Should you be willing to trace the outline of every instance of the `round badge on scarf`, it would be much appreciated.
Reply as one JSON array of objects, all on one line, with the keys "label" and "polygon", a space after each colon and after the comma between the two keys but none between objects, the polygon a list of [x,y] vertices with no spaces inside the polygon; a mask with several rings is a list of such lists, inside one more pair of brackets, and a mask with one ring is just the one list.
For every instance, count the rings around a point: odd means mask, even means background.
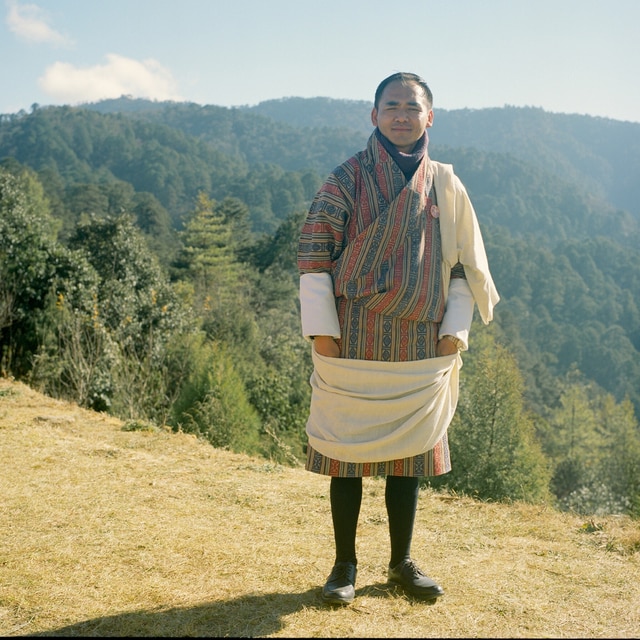
[{"label": "round badge on scarf", "polygon": [[430,213],[433,218],[437,218],[440,216],[440,212],[438,206],[436,205],[432,205],[430,211]]}]

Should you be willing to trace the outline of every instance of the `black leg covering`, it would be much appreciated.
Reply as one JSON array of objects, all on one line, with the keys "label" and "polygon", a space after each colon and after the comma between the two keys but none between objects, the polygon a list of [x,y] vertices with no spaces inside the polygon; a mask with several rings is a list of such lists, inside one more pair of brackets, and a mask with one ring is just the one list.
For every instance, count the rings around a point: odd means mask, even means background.
[{"label": "black leg covering", "polygon": [[362,478],[332,477],[330,487],[330,500],[336,549],[336,562],[351,562],[356,563],[356,531],[362,499]]},{"label": "black leg covering", "polygon": [[388,516],[391,550],[390,567],[394,567],[403,560],[410,558],[411,545],[419,492],[419,478],[415,477],[393,476],[386,476],[385,500]]}]

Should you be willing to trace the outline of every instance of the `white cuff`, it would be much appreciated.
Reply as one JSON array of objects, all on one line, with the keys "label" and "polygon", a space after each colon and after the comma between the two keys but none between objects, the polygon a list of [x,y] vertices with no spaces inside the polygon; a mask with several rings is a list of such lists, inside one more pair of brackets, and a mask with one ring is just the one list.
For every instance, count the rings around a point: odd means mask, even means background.
[{"label": "white cuff", "polygon": [[328,335],[339,339],[341,335],[336,306],[336,302],[331,274],[327,272],[320,273],[306,273],[300,276],[300,299],[302,332],[304,337],[320,335]]},{"label": "white cuff", "polygon": [[475,302],[469,285],[465,279],[461,278],[454,278],[450,280],[445,312],[439,330],[439,339],[445,335],[451,335],[458,338],[463,342],[465,351],[468,348],[468,342],[469,332],[472,322]]}]

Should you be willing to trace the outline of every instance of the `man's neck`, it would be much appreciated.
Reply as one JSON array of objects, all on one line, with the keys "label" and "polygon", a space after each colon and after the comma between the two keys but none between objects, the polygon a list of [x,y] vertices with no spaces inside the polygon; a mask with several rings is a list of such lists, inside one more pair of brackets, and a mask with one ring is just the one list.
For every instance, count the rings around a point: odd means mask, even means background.
[{"label": "man's neck", "polygon": [[375,133],[378,140],[396,163],[402,171],[408,181],[409,180],[427,153],[428,137],[426,130],[421,138],[417,140],[411,153],[404,153],[397,149],[397,147],[376,128]]}]

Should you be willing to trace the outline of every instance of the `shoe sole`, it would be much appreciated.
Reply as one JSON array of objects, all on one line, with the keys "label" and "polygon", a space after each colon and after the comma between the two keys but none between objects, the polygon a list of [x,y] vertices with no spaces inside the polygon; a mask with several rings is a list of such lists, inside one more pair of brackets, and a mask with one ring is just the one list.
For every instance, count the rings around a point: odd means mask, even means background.
[{"label": "shoe sole", "polygon": [[354,600],[354,598],[348,599],[339,599],[327,597],[323,595],[322,599],[324,603],[332,605],[345,606],[351,604]]},{"label": "shoe sole", "polygon": [[390,586],[399,587],[407,594],[412,596],[415,598],[426,601],[432,601],[436,600],[444,595],[444,591],[437,593],[431,593],[417,592],[406,586],[403,583],[391,580],[387,581]]}]

